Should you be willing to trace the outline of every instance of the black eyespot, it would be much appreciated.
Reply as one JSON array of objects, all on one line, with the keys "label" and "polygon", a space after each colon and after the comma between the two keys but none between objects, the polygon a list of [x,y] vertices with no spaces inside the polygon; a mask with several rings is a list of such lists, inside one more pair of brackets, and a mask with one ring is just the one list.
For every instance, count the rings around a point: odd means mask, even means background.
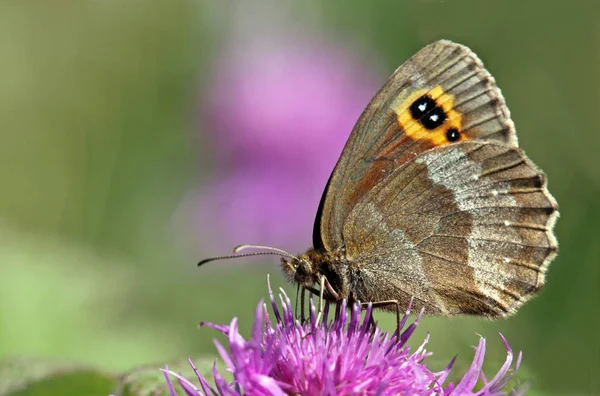
[{"label": "black eyespot", "polygon": [[423,95],[412,103],[410,107],[410,111],[413,118],[418,120],[425,114],[429,111],[436,107],[436,102],[428,95]]},{"label": "black eyespot", "polygon": [[460,138],[460,132],[455,128],[451,128],[447,130],[446,135],[448,141],[453,142],[458,141]]},{"label": "black eyespot", "polygon": [[431,130],[435,129],[441,125],[446,120],[447,116],[443,109],[436,105],[435,100],[428,95],[423,95],[412,103],[410,107],[410,112],[413,119],[418,120],[424,128]]},{"label": "black eyespot", "polygon": [[438,107],[434,107],[431,111],[426,114],[419,120],[422,125],[427,129],[431,130],[435,129],[441,125],[447,118],[446,114],[442,108]]}]

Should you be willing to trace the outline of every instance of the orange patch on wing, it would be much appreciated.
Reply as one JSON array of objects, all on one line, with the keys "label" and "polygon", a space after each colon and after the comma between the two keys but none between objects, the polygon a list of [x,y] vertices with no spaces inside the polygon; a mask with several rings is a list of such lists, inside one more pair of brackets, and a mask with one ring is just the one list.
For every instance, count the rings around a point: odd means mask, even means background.
[{"label": "orange patch on wing", "polygon": [[[394,110],[397,116],[398,123],[408,137],[413,140],[424,140],[428,141],[435,146],[443,146],[454,142],[467,140],[467,137],[462,135],[462,115],[457,111],[453,109],[454,101],[454,96],[444,92],[442,86],[438,86],[428,91],[425,89],[419,90],[414,92],[398,106]],[[441,125],[434,129],[427,129],[418,120],[413,118],[410,110],[410,106],[424,95],[429,95],[435,102],[446,114],[446,119]],[[455,128],[461,134],[458,139],[451,141],[447,138],[448,130]]]}]

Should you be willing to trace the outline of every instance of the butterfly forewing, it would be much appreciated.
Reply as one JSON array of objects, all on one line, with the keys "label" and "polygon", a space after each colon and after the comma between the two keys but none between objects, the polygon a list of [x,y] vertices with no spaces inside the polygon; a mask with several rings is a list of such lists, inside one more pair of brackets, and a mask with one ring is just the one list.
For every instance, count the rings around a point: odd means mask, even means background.
[{"label": "butterfly forewing", "polygon": [[[476,139],[500,141],[512,146],[517,144],[513,125],[501,94],[494,81],[475,54],[466,47],[442,39],[424,48],[397,69],[371,101],[359,119],[352,132],[327,186],[317,215],[313,237],[315,247],[322,247],[331,251],[343,248],[342,227],[347,216],[358,200],[385,177],[420,153],[435,147],[452,143],[448,138],[449,130],[455,128],[461,141]],[[430,103],[421,103],[421,115],[411,113],[411,106],[422,97],[431,99]],[[439,127],[431,119],[441,121],[436,111],[443,110],[447,118]],[[420,111],[418,104],[412,110]]]}]

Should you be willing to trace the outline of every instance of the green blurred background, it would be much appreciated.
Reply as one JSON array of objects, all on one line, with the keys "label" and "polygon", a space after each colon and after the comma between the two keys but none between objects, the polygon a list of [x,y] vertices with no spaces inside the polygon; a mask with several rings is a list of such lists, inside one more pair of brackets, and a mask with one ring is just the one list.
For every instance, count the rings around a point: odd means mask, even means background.
[{"label": "green blurred background", "polygon": [[[275,287],[284,285],[275,259],[264,259],[262,264],[221,263],[200,270],[195,267],[199,252],[190,245],[211,245],[210,224],[193,234],[181,224],[181,201],[189,190],[203,185],[218,166],[203,132],[198,102],[210,80],[210,71],[231,26],[230,12],[235,2],[89,0],[52,2],[4,1],[0,5],[0,181],[0,356],[40,356],[94,364],[110,370],[124,370],[149,363],[214,352],[211,330],[195,328],[200,319],[224,324],[238,316],[243,333],[248,334],[257,301],[266,296],[265,274],[272,273]],[[599,388],[600,350],[600,241],[599,171],[600,3],[589,1],[405,1],[374,2],[339,0],[285,4],[296,22],[349,48],[361,48],[377,55],[386,75],[421,47],[442,37],[468,45],[480,55],[502,88],[516,123],[521,146],[548,175],[550,189],[559,202],[561,215],[556,227],[561,252],[551,267],[544,292],[510,319],[492,322],[471,318],[424,318],[415,340],[429,332],[436,361],[445,362],[456,354],[467,365],[479,333],[489,339],[489,368],[496,369],[505,355],[497,333],[502,331],[514,349],[525,352],[522,378],[531,380],[532,389],[541,394],[596,394]],[[256,2],[255,14],[269,13],[269,3]],[[393,318],[378,314],[385,327],[393,329]],[[309,246],[309,234],[295,246],[298,252]]]}]

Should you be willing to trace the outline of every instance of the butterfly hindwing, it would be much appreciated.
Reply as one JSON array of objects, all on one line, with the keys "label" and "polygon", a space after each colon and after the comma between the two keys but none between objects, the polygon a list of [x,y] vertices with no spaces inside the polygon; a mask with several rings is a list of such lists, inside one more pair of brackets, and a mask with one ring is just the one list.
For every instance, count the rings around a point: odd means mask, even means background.
[{"label": "butterfly hindwing", "polygon": [[557,214],[555,201],[547,191],[545,177],[518,148],[495,142],[473,141],[438,147],[421,154],[393,172],[382,182],[366,193],[349,214],[343,229],[346,257],[359,268],[364,285],[355,289],[359,300],[380,291],[379,300],[395,299],[414,296],[416,305],[426,307],[427,312],[449,315],[470,313],[491,316],[502,316],[513,312],[543,285],[546,267],[556,253],[557,245],[552,230]]}]

